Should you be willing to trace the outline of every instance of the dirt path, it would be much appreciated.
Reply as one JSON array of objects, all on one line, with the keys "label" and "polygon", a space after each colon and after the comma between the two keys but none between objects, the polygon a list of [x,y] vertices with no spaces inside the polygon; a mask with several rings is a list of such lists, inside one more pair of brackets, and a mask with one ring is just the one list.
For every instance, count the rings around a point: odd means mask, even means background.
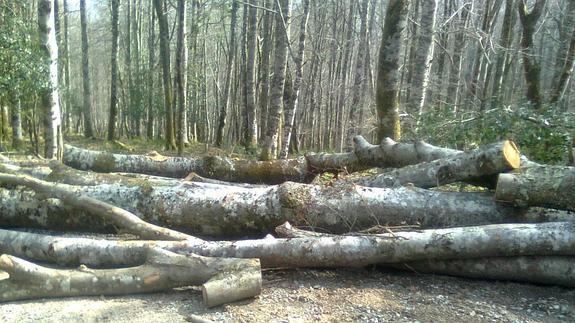
[{"label": "dirt path", "polygon": [[263,322],[291,322],[314,321],[341,322],[359,321],[366,322],[385,322],[389,321],[408,322],[556,322],[575,321],[575,289],[571,289],[504,282],[493,282],[438,276],[412,274],[377,268],[350,270],[306,270],[268,271],[264,273],[264,289],[262,295],[254,300],[209,309],[205,309],[201,302],[201,295],[198,289],[187,289],[166,293],[117,297],[93,297],[17,302],[0,305],[0,322],[186,322],[193,321],[194,316],[216,321]]}]

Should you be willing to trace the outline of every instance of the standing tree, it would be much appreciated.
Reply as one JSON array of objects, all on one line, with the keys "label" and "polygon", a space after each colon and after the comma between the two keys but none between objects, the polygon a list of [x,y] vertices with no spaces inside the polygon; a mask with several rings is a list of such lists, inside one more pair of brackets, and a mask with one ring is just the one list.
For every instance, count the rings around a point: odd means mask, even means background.
[{"label": "standing tree", "polygon": [[521,41],[523,65],[526,84],[527,84],[527,88],[526,95],[528,100],[533,104],[535,108],[540,108],[542,104],[540,85],[540,65],[535,56],[535,51],[533,41],[533,35],[535,32],[535,28],[546,4],[546,0],[536,0],[533,9],[529,13],[527,6],[526,0],[521,0],[518,2],[519,16],[523,29]]},{"label": "standing tree", "polygon": [[250,0],[250,4],[248,10],[248,18],[247,25],[248,25],[246,46],[247,48],[246,71],[245,75],[246,79],[245,85],[246,91],[245,105],[247,119],[245,126],[245,132],[244,145],[247,150],[253,150],[257,145],[257,136],[258,132],[256,115],[255,84],[255,66],[257,45],[256,41],[257,35],[257,12],[255,7],[256,3],[255,0]]},{"label": "standing tree", "polygon": [[271,160],[277,158],[278,142],[278,133],[282,110],[282,102],[284,91],[289,40],[290,0],[278,0],[276,3],[275,36],[274,63],[273,68],[273,76],[270,91],[268,115],[267,127],[261,154],[261,160]]},{"label": "standing tree", "polygon": [[86,0],[80,0],[81,29],[82,47],[82,64],[83,86],[83,110],[84,132],[84,137],[89,138],[95,137],[94,136],[91,101],[91,86],[89,70],[89,52],[87,31]]},{"label": "standing tree", "polygon": [[171,76],[170,67],[169,28],[167,18],[166,5],[165,0],[154,0],[154,6],[158,18],[160,33],[160,58],[162,66],[162,72],[164,95],[164,106],[166,114],[165,138],[166,142],[166,149],[170,150],[176,148],[174,125],[174,115],[172,107],[173,102],[172,99]]},{"label": "standing tree", "polygon": [[118,101],[117,94],[117,85],[118,63],[118,43],[119,33],[118,29],[119,19],[119,0],[111,0],[112,18],[111,16],[112,30],[112,38],[111,61],[111,73],[110,104],[107,139],[112,142],[115,138],[115,134],[117,118],[118,113],[117,108]]},{"label": "standing tree", "polygon": [[187,75],[186,71],[187,61],[186,21],[186,0],[178,0],[178,24],[176,58],[176,77],[177,91],[178,113],[178,135],[177,146],[178,155],[182,156],[184,146],[188,144],[187,131],[187,117],[186,113],[187,101],[187,96],[186,92],[187,84]]},{"label": "standing tree", "polygon": [[301,85],[303,77],[303,64],[304,58],[306,33],[310,7],[309,0],[303,0],[302,4],[303,8],[303,14],[300,26],[300,34],[297,54],[294,58],[295,62],[295,78],[292,87],[292,92],[287,101],[287,105],[285,108],[285,120],[283,133],[283,137],[280,155],[280,158],[284,159],[287,157],[290,145],[290,141],[293,131],[295,117],[300,100],[299,99]]},{"label": "standing tree", "polygon": [[57,47],[54,25],[54,9],[51,0],[40,0],[38,3],[38,16],[39,38],[45,66],[48,73],[45,76],[45,84],[40,94],[44,124],[45,150],[45,158],[62,160],[63,148],[61,125],[61,114],[60,112],[58,86]]},{"label": "standing tree", "polygon": [[223,142],[224,129],[226,122],[228,108],[231,98],[230,91],[230,87],[236,49],[236,26],[237,22],[238,0],[232,0],[231,22],[230,29],[230,35],[227,66],[226,73],[226,77],[223,91],[222,91],[220,103],[220,111],[216,136],[216,146],[220,147]]},{"label": "standing tree", "polygon": [[399,60],[401,45],[401,39],[402,31],[405,27],[408,4],[408,0],[390,0],[388,3],[383,29],[379,53],[379,58],[377,72],[376,101],[378,120],[378,140],[380,141],[386,137],[390,137],[396,140],[400,138],[401,134],[401,128],[399,114],[398,94],[399,90]]}]

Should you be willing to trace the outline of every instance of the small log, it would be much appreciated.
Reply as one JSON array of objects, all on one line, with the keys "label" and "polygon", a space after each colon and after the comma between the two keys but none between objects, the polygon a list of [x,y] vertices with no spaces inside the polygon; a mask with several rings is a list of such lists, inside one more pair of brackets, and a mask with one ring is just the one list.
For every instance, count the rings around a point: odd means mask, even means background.
[{"label": "small log", "polygon": [[179,253],[191,253],[211,257],[256,258],[260,259],[262,266],[267,268],[288,267],[356,267],[374,264],[386,264],[412,262],[432,259],[439,260],[497,257],[536,256],[575,256],[575,222],[554,222],[537,224],[505,224],[470,227],[400,232],[368,236],[345,236],[280,239],[267,239],[232,241],[205,241],[200,243],[193,241],[116,241],[79,238],[69,238],[49,236],[24,232],[0,230],[0,252],[65,265],[84,263],[91,266],[122,266],[141,263],[145,256],[145,247],[152,246]]},{"label": "small log", "polygon": [[[47,297],[60,297],[102,295],[116,295],[157,292],[177,287],[203,284],[205,306],[212,306],[236,301],[260,295],[262,282],[259,260],[253,259],[213,258],[190,255],[180,255],[157,248],[148,248],[146,252],[146,262],[136,267],[111,269],[92,269],[82,265],[77,269],[58,269],[43,267],[11,255],[0,255],[0,269],[8,273],[10,278],[0,281],[0,302]],[[222,287],[217,284],[225,278],[226,285],[226,294],[221,294]]]},{"label": "small log", "polygon": [[575,257],[569,256],[536,256],[534,257],[501,257],[474,259],[446,260],[430,260],[418,262],[412,262],[394,266],[394,267],[410,271],[415,271],[421,273],[429,273],[472,278],[512,281],[525,282],[554,285],[569,287],[575,287]]},{"label": "small log", "polygon": [[500,174],[496,190],[495,197],[497,201],[509,203],[518,206],[541,206],[564,210],[575,211],[575,167],[559,166],[543,166],[539,167],[534,167],[519,170],[513,173],[505,174]]},{"label": "small log", "polygon": [[477,183],[479,177],[484,179],[479,182],[480,186],[494,187],[494,181],[486,180],[490,175],[494,175],[512,170],[520,167],[520,152],[512,141],[507,140],[502,142],[490,145],[474,150],[456,154],[431,161],[408,166],[381,174],[375,178],[360,181],[358,184],[373,187],[391,187],[403,185],[410,183],[417,187],[426,188],[433,187],[455,182],[462,181]]},{"label": "small log", "polygon": [[66,189],[66,186],[47,182],[31,177],[23,175],[15,175],[0,173],[0,183],[26,186],[46,196],[57,198],[72,206],[85,210],[93,214],[97,214],[122,228],[128,232],[138,235],[143,238],[152,239],[179,240],[198,239],[186,234],[148,223],[144,221],[132,213],[99,200],[82,195],[78,195]]}]

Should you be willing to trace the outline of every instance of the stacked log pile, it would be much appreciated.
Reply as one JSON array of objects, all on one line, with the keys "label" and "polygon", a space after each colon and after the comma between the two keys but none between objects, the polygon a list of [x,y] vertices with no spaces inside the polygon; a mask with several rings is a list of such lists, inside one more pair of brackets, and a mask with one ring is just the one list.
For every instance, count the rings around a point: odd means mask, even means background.
[{"label": "stacked log pile", "polygon": [[[0,301],[45,297],[136,293],[164,290],[180,286],[201,285],[206,306],[213,306],[259,295],[261,288],[261,268],[320,267],[383,265],[412,271],[489,279],[512,280],[575,287],[575,167],[538,165],[522,156],[512,141],[504,141],[466,152],[433,146],[424,142],[398,143],[386,138],[380,145],[372,145],[358,135],[353,152],[338,154],[311,154],[299,158],[265,162],[216,157],[187,158],[162,156],[157,153],[134,155],[113,154],[66,146],[64,164],[19,164],[4,158],[0,164],[0,268],[9,277],[0,281]],[[344,177],[319,185],[313,180],[321,173],[347,174],[372,168],[394,168],[376,176]],[[456,181],[484,187],[483,192],[449,192],[435,188]],[[113,239],[66,233],[62,231],[110,233],[123,234]]]}]

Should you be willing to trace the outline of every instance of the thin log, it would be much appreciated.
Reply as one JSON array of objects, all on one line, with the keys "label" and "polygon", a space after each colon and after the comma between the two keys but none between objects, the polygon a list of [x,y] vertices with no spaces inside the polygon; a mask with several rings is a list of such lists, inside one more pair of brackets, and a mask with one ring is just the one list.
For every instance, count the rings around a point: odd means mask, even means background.
[{"label": "thin log", "polygon": [[[572,219],[572,215],[567,212],[548,209],[517,208],[496,203],[491,194],[431,191],[409,187],[387,188],[368,188],[344,182],[335,182],[331,187],[287,182],[274,186],[248,188],[179,181],[172,185],[157,185],[144,179],[129,185],[119,183],[88,186],[76,186],[61,184],[56,186],[74,194],[74,201],[81,197],[91,198],[116,206],[134,214],[147,222],[195,235],[227,238],[264,235],[278,225],[287,221],[297,226],[311,227],[324,232],[339,233],[362,230],[376,226],[419,225],[424,228],[467,226],[497,223],[535,222]],[[67,205],[25,189],[0,189],[0,227],[32,227],[56,230],[83,230],[105,232],[116,232],[109,221],[104,221],[87,213],[83,204],[77,203],[78,207],[72,210]]]},{"label": "thin log", "polygon": [[[468,259],[430,260],[392,265],[396,268],[421,273],[430,273],[473,278],[516,281],[575,287],[575,257],[541,256],[532,256],[530,257],[497,257]],[[282,237],[288,238],[319,237],[331,236],[328,234],[308,231],[296,228],[286,222],[276,228],[276,232]]]},{"label": "thin log", "polygon": [[575,256],[575,222],[554,222],[537,224],[504,224],[457,228],[388,233],[374,236],[351,236],[308,238],[244,240],[238,241],[206,241],[198,243],[194,241],[117,241],[82,238],[69,238],[6,230],[0,230],[0,252],[33,259],[61,264],[76,265],[80,263],[95,267],[100,266],[122,266],[140,264],[145,257],[145,247],[152,246],[178,253],[191,253],[211,257],[259,258],[263,267],[271,268],[284,267],[298,268],[305,267],[355,267],[373,264],[388,264],[432,260],[466,259],[475,258],[532,256]]},{"label": "thin log", "polygon": [[[381,174],[375,178],[360,181],[360,185],[375,187],[393,187],[410,183],[415,186],[425,188],[433,187],[460,181],[472,181],[479,178],[489,178],[490,175],[494,175],[516,169],[520,167],[520,152],[512,141],[507,140],[502,142],[490,145],[469,151],[452,155],[431,161],[408,166]],[[489,181],[484,181],[483,185],[491,186]]]},{"label": "thin log", "polygon": [[[57,269],[44,267],[7,254],[0,255],[0,269],[8,273],[10,278],[0,281],[0,302],[48,297],[60,297],[102,295],[117,295],[163,291],[178,287],[203,284],[204,301],[207,306],[232,302],[256,296],[261,292],[261,273],[259,259],[212,258],[193,255],[181,255],[157,248],[147,248],[145,252],[146,262],[136,267],[108,269],[93,269],[82,265],[76,269]],[[224,278],[227,284],[225,295],[220,294],[221,288],[219,284]]]},{"label": "thin log", "polygon": [[495,196],[497,201],[509,203],[518,206],[542,206],[565,210],[575,211],[575,167],[561,166],[542,166],[519,170],[513,173],[505,174],[501,174],[498,181]]},{"label": "thin log", "polygon": [[[230,182],[277,184],[288,181],[309,183],[319,174],[327,172],[338,173],[350,173],[376,167],[387,168],[392,167],[396,168],[460,154],[461,151],[433,146],[421,141],[413,143],[398,143],[388,138],[384,139],[380,145],[371,145],[362,136],[355,136],[354,141],[354,151],[346,153],[334,154],[319,153],[293,159],[266,161],[240,160],[226,157],[210,156],[193,158],[181,157],[167,157],[156,153],[145,155],[127,155],[89,150],[66,145],[64,153],[64,163],[74,168],[99,172],[114,172],[139,173],[176,178],[183,178],[193,172],[203,177]],[[530,163],[526,159],[522,157],[522,163]]]},{"label": "thin log", "polygon": [[192,239],[196,238],[183,233],[145,222],[137,216],[130,212],[107,203],[87,196],[74,194],[74,192],[66,189],[67,186],[43,181],[29,176],[0,173],[0,183],[26,186],[45,196],[59,199],[68,204],[76,208],[84,210],[91,214],[96,214],[120,227],[130,233],[136,234],[145,239],[181,240]]}]

